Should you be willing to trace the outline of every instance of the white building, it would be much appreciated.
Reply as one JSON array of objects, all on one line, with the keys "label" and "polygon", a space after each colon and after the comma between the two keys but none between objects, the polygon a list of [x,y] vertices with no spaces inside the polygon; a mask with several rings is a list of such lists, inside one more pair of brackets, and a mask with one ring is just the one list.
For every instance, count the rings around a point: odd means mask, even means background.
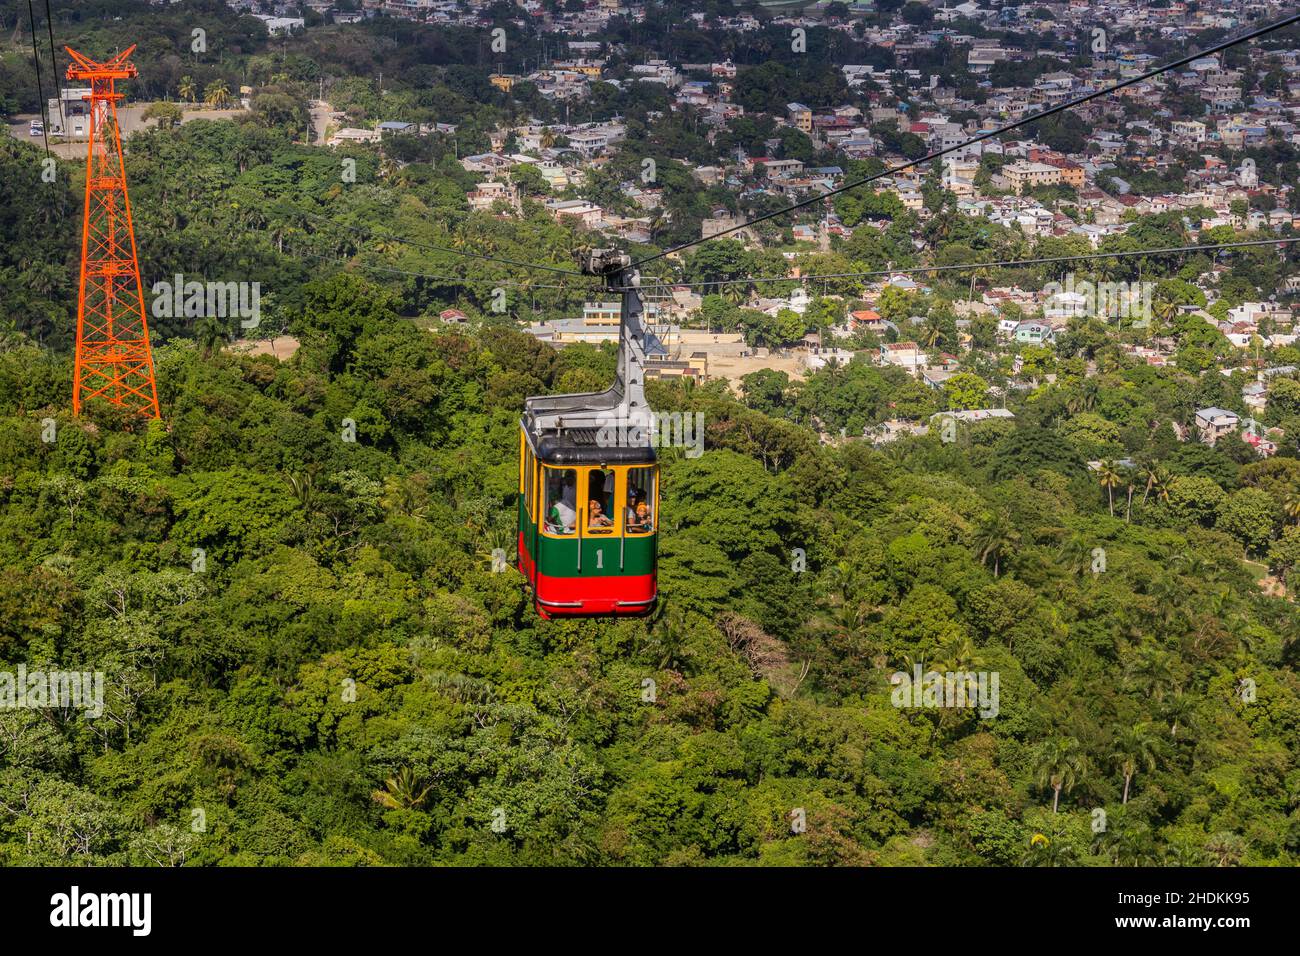
[{"label": "white building", "polygon": [[304,18],[288,17],[279,17],[260,14],[254,14],[255,17],[263,21],[266,25],[268,32],[271,36],[286,36],[302,30],[306,27]]},{"label": "white building", "polygon": [[927,353],[915,342],[886,343],[880,347],[878,354],[878,365],[892,365],[904,368],[915,376],[927,365]]},{"label": "white building", "polygon": [[570,220],[576,220],[589,227],[596,227],[601,223],[603,211],[600,206],[585,200],[551,200],[546,203],[546,207],[559,221]]},{"label": "white building", "polygon": [[74,87],[61,89],[59,97],[48,99],[47,110],[49,125],[47,132],[52,135],[58,135],[70,140],[85,140],[89,135],[89,100],[91,88]]}]

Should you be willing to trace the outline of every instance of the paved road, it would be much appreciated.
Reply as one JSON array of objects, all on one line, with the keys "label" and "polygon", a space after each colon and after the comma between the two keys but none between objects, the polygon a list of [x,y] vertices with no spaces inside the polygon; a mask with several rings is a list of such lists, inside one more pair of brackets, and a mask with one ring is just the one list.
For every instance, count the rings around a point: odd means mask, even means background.
[{"label": "paved road", "polygon": [[[150,104],[143,103],[119,108],[118,113],[119,121],[124,138],[138,130],[154,124],[153,119],[147,122],[142,119],[142,114]],[[40,136],[30,136],[30,120],[40,117],[33,114],[24,114],[11,117],[8,128],[11,136],[43,147],[44,139]],[[230,119],[242,113],[241,109],[215,109],[186,106],[182,122],[187,122],[197,119]],[[62,158],[82,158],[85,154],[87,145],[83,142],[58,142],[51,137],[50,151]]]},{"label": "paved road", "polygon": [[321,100],[312,100],[309,109],[311,118],[312,132],[311,145],[324,145],[327,128],[332,118],[333,108],[328,102]]}]

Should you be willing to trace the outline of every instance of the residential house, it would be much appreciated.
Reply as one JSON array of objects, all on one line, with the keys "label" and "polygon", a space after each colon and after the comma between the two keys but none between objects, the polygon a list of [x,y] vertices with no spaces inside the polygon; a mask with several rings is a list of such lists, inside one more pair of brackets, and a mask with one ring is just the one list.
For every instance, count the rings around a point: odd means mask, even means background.
[{"label": "residential house", "polygon": [[375,143],[380,141],[382,135],[379,130],[371,130],[356,128],[343,128],[336,131],[326,143],[330,146],[336,146],[346,143]]},{"label": "residential house", "polygon": [[1048,344],[1054,341],[1055,332],[1052,326],[1047,324],[1033,321],[1024,321],[1017,325],[1014,334],[1014,341],[1019,344],[1031,344],[1035,345]]},{"label": "residential house", "polygon": [[1234,412],[1214,406],[1197,410],[1195,417],[1196,426],[1200,435],[1201,441],[1210,445],[1214,445],[1218,439],[1237,430],[1240,423],[1240,417]]},{"label": "residential house", "polygon": [[878,364],[882,366],[891,365],[903,368],[915,376],[924,368],[927,362],[927,354],[915,341],[891,343],[883,344],[878,351]]},{"label": "residential house", "polygon": [[575,220],[590,228],[595,228],[601,223],[603,211],[600,206],[585,200],[550,200],[545,204],[548,211],[560,221]]},{"label": "residential house", "polygon": [[517,211],[520,207],[518,191],[514,185],[509,183],[493,181],[487,181],[480,184],[468,194],[468,202],[471,210],[476,211],[490,210],[498,202],[504,202]]},{"label": "residential house", "polygon": [[1061,168],[1044,163],[1018,162],[1003,167],[993,178],[994,186],[1009,189],[1017,195],[1023,195],[1026,191],[1043,186],[1055,185],[1063,181]]},{"label": "residential house", "polygon": [[812,110],[803,104],[796,102],[787,103],[787,118],[790,124],[806,134],[812,134],[813,118]]}]

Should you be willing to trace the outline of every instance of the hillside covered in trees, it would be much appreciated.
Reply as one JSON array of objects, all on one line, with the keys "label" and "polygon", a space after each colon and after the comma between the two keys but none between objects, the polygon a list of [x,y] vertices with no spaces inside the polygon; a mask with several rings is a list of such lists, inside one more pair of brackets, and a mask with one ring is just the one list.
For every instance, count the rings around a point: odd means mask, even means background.
[{"label": "hillside covered in trees", "polygon": [[[860,359],[795,380],[773,369],[751,374],[734,394],[722,383],[650,386],[655,408],[705,415],[705,454],[663,453],[659,610],[648,620],[541,622],[513,570],[493,571],[493,550],[514,551],[519,413],[526,395],[602,388],[613,377],[613,353],[585,345],[554,351],[516,329],[525,320],[571,316],[592,290],[584,280],[534,278],[459,251],[564,265],[592,238],[525,197],[515,219],[466,210],[474,180],[456,160],[538,104],[490,92],[486,59],[473,72],[442,69],[471,56],[463,36],[417,51],[400,23],[319,32],[307,58],[212,16],[217,65],[184,63],[167,43],[143,46],[145,96],[168,96],[183,77],[237,88],[244,70],[260,89],[240,122],[197,120],[132,136],[126,159],[145,285],[174,276],[261,283],[261,336],[294,335],[302,346],[284,361],[225,349],[234,324],[161,316],[152,326],[163,420],[144,425],[103,412],[69,416],[82,174],[74,162],[47,183],[34,145],[0,140],[0,147],[0,644],[0,669],[102,670],[108,683],[101,718],[56,708],[0,709],[0,864],[283,865],[553,864],[564,865],[1294,865],[1300,852],[1300,693],[1295,674],[1300,621],[1286,579],[1300,559],[1300,463],[1293,438],[1266,462],[1235,435],[1211,447],[1180,438],[1204,405],[1245,412],[1242,374],[1216,367],[1236,350],[1216,328],[1177,309],[1207,304],[1191,280],[1220,265],[1218,312],[1277,290],[1296,262],[1263,248],[1099,264],[1099,277],[1157,280],[1155,328],[1114,330],[1095,320],[1072,322],[1055,346],[993,350],[994,320],[971,319],[973,354],[956,386],[941,390]],[[835,205],[846,224],[880,223],[797,260],[806,275],[1080,252],[1087,242],[1028,236],[961,215],[931,179],[924,223],[883,196],[845,194]],[[722,198],[686,172],[701,140],[680,117],[653,119],[657,96],[597,85],[598,118],[618,112],[660,165],[667,211],[651,232],[661,246],[690,233]],[[864,285],[850,276],[824,284],[803,316],[745,309],[752,290],[739,282],[702,299],[705,322],[776,347],[838,322]],[[996,282],[1036,287],[1066,270],[1041,266],[936,278],[927,291],[881,294],[883,318],[909,322],[927,350],[957,347],[955,300]],[[456,119],[459,141],[440,134],[330,152],[306,146],[306,100],[324,73],[348,118]],[[894,707],[890,675],[915,667],[999,673],[999,714]],[[704,283],[787,270],[779,227],[759,252],[725,240],[703,246],[663,275]],[[860,435],[887,420],[980,406],[996,387],[1017,417],[875,446]],[[1103,241],[1103,251],[1239,239],[1230,226],[1197,233],[1168,213]],[[1267,423],[1300,434],[1300,383],[1285,375],[1270,383]],[[71,40],[111,48],[128,30],[96,2]],[[1156,334],[1174,341],[1176,364],[1148,367],[1118,347]],[[17,60],[0,62],[0,106],[35,108]],[[774,67],[744,78],[746,96],[783,99],[790,77]],[[770,129],[749,119],[724,131],[733,146],[764,141]],[[157,16],[177,39],[189,36],[180,15],[133,2],[133,17]],[[603,175],[611,202],[641,156],[628,154]],[[389,63],[387,96],[353,76]],[[1259,165],[1263,177],[1290,178],[1291,153]],[[1268,362],[1300,365],[1300,348],[1266,349]],[[458,331],[436,321],[452,305],[470,317]]]},{"label": "hillside covered in trees", "polygon": [[[652,392],[657,407],[705,412],[709,447],[696,460],[665,453],[662,609],[648,621],[540,622],[513,571],[492,573],[491,549],[512,546],[518,410],[525,395],[612,374],[611,355],[582,346],[555,353],[514,331],[428,333],[399,317],[383,287],[344,274],[310,283],[290,323],[305,343],[292,360],[240,357],[178,339],[156,351],[164,421],[131,430],[100,417],[74,422],[65,413],[69,360],[25,345],[0,354],[0,658],[6,666],[96,668],[108,673],[107,713],[95,722],[54,710],[0,712],[0,858],[11,863],[410,864],[429,863],[778,864],[1291,863],[1298,848],[1296,609],[1261,592],[1241,558],[1276,534],[1300,475],[1296,458],[1240,466],[1223,452],[1184,445],[1154,488],[1105,488],[1084,467],[1078,435],[1050,388],[1016,426],[982,425],[947,445],[931,435],[878,451],[859,441],[827,448],[805,427],[744,406],[714,386]],[[915,664],[1001,673],[1000,715],[894,708],[887,675]],[[1113,394],[1136,404],[1180,387],[1175,372],[1114,370],[1089,416],[1116,416]],[[1089,822],[1093,808],[1107,808],[1109,828],[1095,838]],[[42,442],[40,418],[58,416],[57,441]],[[358,421],[358,442],[341,440],[342,418]],[[808,571],[792,572],[792,549],[806,549]],[[807,832],[791,833],[793,810],[805,810]],[[191,570],[193,548],[207,553],[202,574]],[[644,679],[656,681],[656,702],[643,701]]]}]

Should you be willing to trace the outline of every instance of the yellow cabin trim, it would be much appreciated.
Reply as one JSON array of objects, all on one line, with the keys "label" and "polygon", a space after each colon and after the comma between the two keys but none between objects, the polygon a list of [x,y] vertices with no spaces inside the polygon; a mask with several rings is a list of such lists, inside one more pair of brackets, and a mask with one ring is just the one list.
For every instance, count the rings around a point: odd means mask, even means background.
[{"label": "yellow cabin trim", "polygon": [[[574,471],[574,498],[577,521],[582,523],[582,537],[641,537],[657,533],[659,503],[658,464],[610,465],[551,465],[539,462],[526,442],[521,437],[520,494],[524,496],[528,520],[543,536],[561,539],[575,538],[577,532],[561,535],[546,528],[548,474]],[[651,526],[649,530],[637,531],[625,529],[630,476],[633,471],[650,469],[651,496]],[[607,493],[603,482],[594,497],[610,510],[606,512],[612,523],[604,527],[590,525],[589,505],[596,475],[613,473],[613,490]],[[639,476],[643,485],[646,476]]]}]

